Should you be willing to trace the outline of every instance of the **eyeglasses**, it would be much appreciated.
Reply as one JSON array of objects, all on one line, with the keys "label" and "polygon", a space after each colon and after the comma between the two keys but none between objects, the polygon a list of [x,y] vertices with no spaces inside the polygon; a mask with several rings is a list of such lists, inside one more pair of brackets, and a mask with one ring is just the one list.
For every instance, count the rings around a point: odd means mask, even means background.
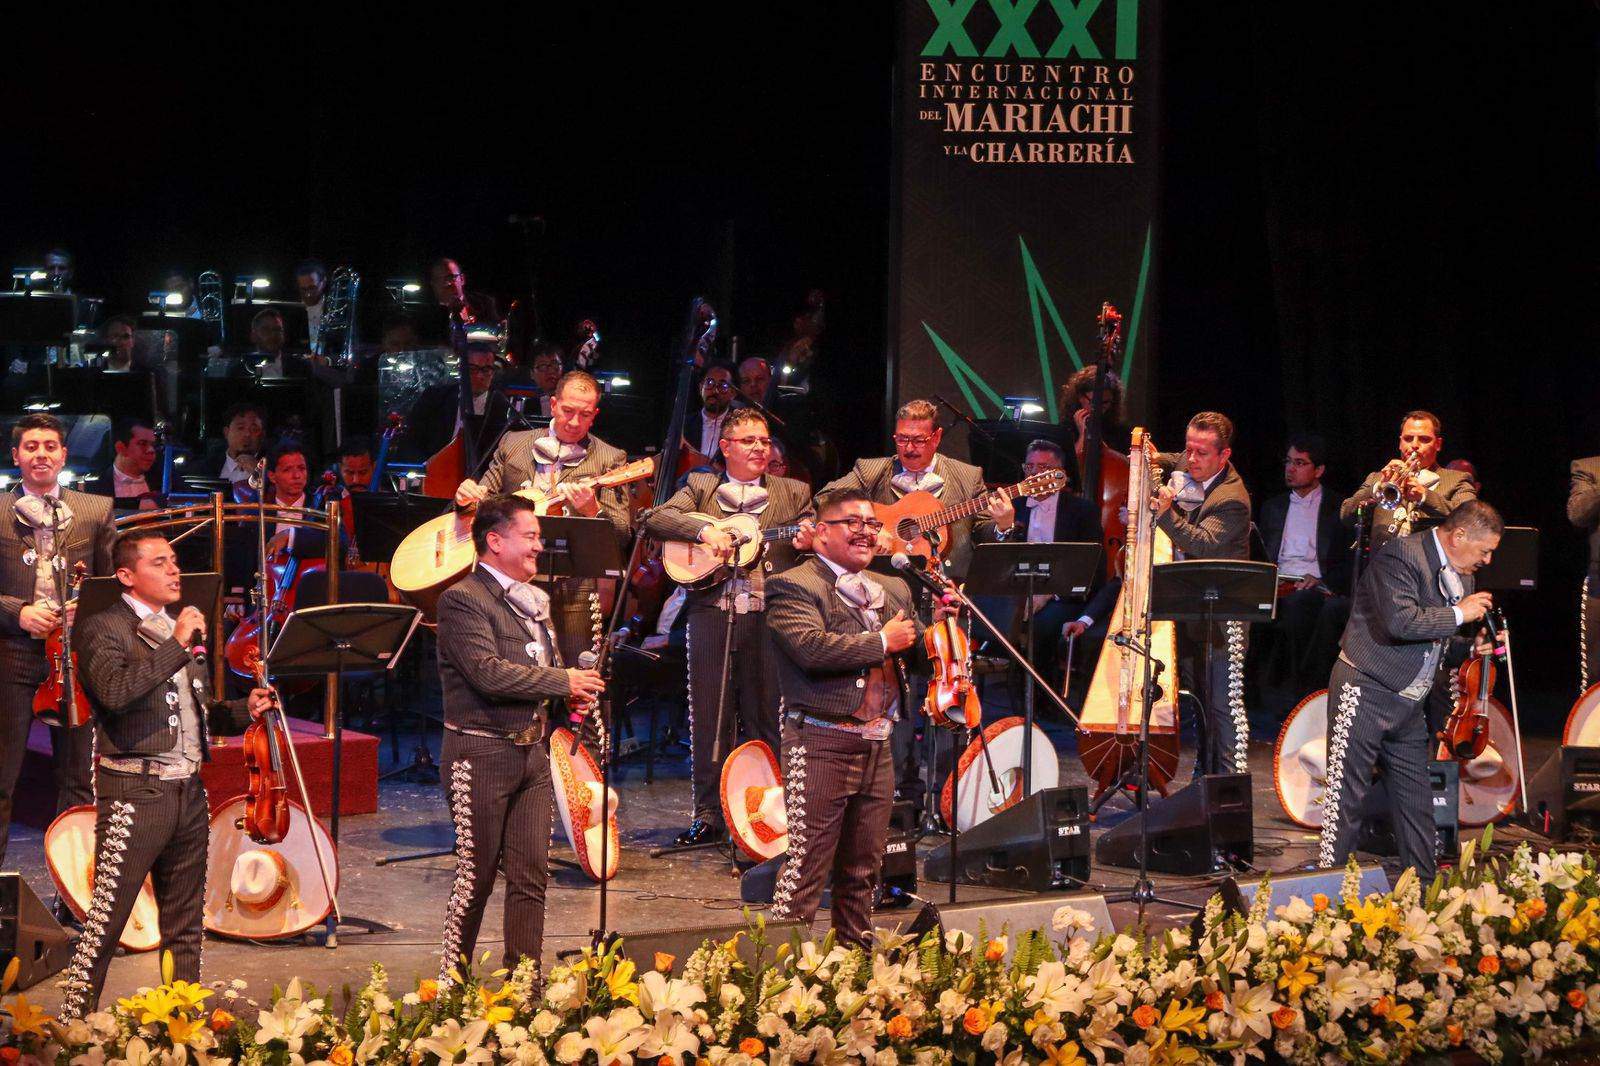
[{"label": "eyeglasses", "polygon": [[492,374],[495,369],[494,364],[484,365],[476,365],[468,364],[468,372],[472,374]]},{"label": "eyeglasses", "polygon": [[1054,462],[1044,462],[1042,463],[1026,463],[1022,464],[1022,470],[1029,472],[1040,472],[1061,469],[1061,464]]},{"label": "eyeglasses", "polygon": [[752,437],[730,438],[726,439],[727,443],[739,444],[753,448],[770,448],[773,440],[769,437],[751,436]]},{"label": "eyeglasses", "polygon": [[702,388],[717,391],[732,391],[734,387],[731,383],[718,380],[712,380],[708,379],[703,383]]},{"label": "eyeglasses", "polygon": [[892,438],[897,445],[922,446],[931,442],[934,437],[925,435],[913,436],[896,434]]},{"label": "eyeglasses", "polygon": [[821,520],[821,524],[836,525],[844,525],[852,533],[859,533],[865,530],[876,534],[884,528],[884,523],[877,519],[864,519],[854,516],[846,518],[827,520]]}]

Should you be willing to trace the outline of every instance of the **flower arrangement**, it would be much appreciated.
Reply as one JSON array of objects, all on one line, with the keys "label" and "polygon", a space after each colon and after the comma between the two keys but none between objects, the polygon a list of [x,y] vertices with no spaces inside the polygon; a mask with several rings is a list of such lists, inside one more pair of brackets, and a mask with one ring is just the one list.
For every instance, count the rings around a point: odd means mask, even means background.
[{"label": "flower arrangement", "polygon": [[705,944],[685,960],[658,955],[643,972],[615,944],[554,968],[540,988],[531,964],[482,976],[464,964],[442,982],[427,980],[396,997],[381,966],[334,1011],[327,998],[293,981],[262,1006],[241,998],[236,987],[215,990],[169,980],[79,1021],[60,1023],[18,995],[0,1016],[0,1065],[127,1066],[233,1062],[270,1066],[351,1066],[368,1063],[512,1063],[530,1066],[755,1066],[763,1064],[926,1066],[984,1062],[1002,1066],[1278,1062],[1299,1064],[1400,1062],[1468,1051],[1490,1062],[1522,1062],[1590,1041],[1600,1020],[1600,874],[1588,856],[1518,850],[1507,858],[1484,859],[1490,835],[1466,848],[1456,869],[1425,888],[1409,873],[1390,892],[1360,897],[1358,872],[1348,870],[1340,898],[1293,898],[1275,906],[1265,881],[1247,914],[1224,913],[1219,896],[1208,904],[1198,938],[1184,930],[1087,938],[1088,915],[1063,906],[1048,930],[930,933],[915,940],[883,932],[869,950],[823,941],[771,944],[759,917],[735,941]]}]

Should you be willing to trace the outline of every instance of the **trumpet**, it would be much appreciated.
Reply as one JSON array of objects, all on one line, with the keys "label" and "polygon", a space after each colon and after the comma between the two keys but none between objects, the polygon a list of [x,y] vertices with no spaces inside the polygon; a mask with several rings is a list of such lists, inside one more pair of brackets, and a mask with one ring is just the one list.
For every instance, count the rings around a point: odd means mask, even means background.
[{"label": "trumpet", "polygon": [[1396,465],[1393,461],[1384,468],[1385,473],[1373,489],[1373,495],[1380,508],[1393,511],[1400,507],[1404,499],[1404,490],[1420,471],[1420,453],[1413,452],[1405,457],[1396,469]]}]

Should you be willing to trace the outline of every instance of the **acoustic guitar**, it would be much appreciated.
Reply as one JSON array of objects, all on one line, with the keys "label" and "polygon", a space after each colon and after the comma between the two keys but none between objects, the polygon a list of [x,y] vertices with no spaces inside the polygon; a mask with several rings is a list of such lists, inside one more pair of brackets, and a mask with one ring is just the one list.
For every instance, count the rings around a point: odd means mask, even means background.
[{"label": "acoustic guitar", "polygon": [[[718,519],[703,513],[691,512],[684,517],[707,521],[713,526],[737,535],[735,553],[740,569],[746,569],[754,563],[767,543],[792,539],[802,528],[797,524],[760,529],[757,515],[741,513]],[[713,575],[718,575],[728,561],[702,543],[685,541],[664,541],[662,547],[663,568],[669,577],[680,584],[691,587]]]},{"label": "acoustic guitar", "polygon": [[927,491],[910,492],[893,504],[873,504],[875,513],[890,536],[890,546],[878,554],[904,553],[935,558],[940,556],[939,548],[928,538],[933,534],[939,545],[948,545],[948,525],[987,510],[991,498],[997,493],[1003,493],[1009,498],[1047,496],[1065,489],[1067,477],[1064,471],[1058,469],[1039,472],[1014,485],[989,491],[962,503],[948,505]]},{"label": "acoustic guitar", "polygon": [[[452,510],[419,526],[401,542],[392,559],[390,577],[395,588],[404,598],[431,618],[439,595],[469,572],[477,559],[470,531],[475,508]],[[602,489],[648,478],[655,472],[654,460],[646,457],[598,475],[567,481],[548,492],[534,487],[519,490],[513,494],[534,501],[540,515],[558,515],[564,512],[564,501],[559,490],[567,487]]]}]

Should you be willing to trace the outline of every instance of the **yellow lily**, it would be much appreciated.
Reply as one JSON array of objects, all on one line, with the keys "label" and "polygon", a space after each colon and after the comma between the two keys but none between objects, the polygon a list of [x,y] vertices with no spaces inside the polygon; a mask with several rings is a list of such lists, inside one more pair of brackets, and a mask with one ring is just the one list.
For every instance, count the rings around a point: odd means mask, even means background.
[{"label": "yellow lily", "polygon": [[203,1018],[191,1018],[186,1015],[180,1014],[171,1018],[167,1023],[167,1031],[169,1036],[175,1044],[188,1044],[194,1035],[203,1028]]},{"label": "yellow lily", "polygon": [[1304,958],[1300,958],[1283,962],[1277,984],[1278,988],[1287,990],[1290,999],[1297,1001],[1307,990],[1316,985],[1318,978],[1311,968],[1311,960]]},{"label": "yellow lily", "polygon": [[512,997],[513,989],[506,983],[498,990],[493,991],[480,984],[478,991],[483,1008],[482,1016],[492,1027],[503,1022],[510,1022],[515,1016],[515,1007],[502,1004]]},{"label": "yellow lily", "polygon": [[40,1008],[28,1002],[25,996],[19,994],[10,1009],[13,1033],[19,1036],[32,1035],[47,1039],[50,1035],[46,1027],[51,1018],[49,1014]]},{"label": "yellow lily", "polygon": [[616,963],[605,978],[608,991],[613,999],[625,1001],[637,1006],[639,1002],[637,985],[633,978],[636,971],[636,964],[630,960],[621,960]]},{"label": "yellow lily", "polygon": [[167,990],[176,1001],[180,1009],[193,1009],[200,1008],[205,1000],[213,995],[213,991],[199,984],[178,980],[167,986]]},{"label": "yellow lily", "polygon": [[1079,1045],[1073,1041],[1067,1041],[1059,1045],[1046,1047],[1043,1052],[1042,1066],[1087,1066],[1086,1060],[1081,1056]]},{"label": "yellow lily", "polygon": [[1377,899],[1368,902],[1358,903],[1351,906],[1352,921],[1361,926],[1368,937],[1375,936],[1384,929],[1398,927],[1399,921],[1398,913],[1391,904]]},{"label": "yellow lily", "polygon": [[1158,1024],[1158,1028],[1169,1034],[1180,1034],[1194,1036],[1201,1036],[1207,1031],[1205,1021],[1207,1010],[1203,1005],[1190,1007],[1183,1004],[1182,1000],[1174,999],[1168,1003],[1162,1018]]}]

